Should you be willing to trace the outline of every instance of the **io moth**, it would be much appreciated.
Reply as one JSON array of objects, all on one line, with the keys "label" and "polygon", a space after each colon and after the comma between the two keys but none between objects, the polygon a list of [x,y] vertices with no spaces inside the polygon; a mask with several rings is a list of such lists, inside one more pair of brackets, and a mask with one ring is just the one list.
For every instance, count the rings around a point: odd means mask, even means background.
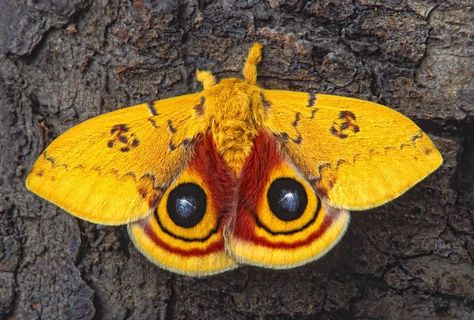
[{"label": "io moth", "polygon": [[192,276],[204,276],[218,273],[246,264],[278,269],[299,266],[321,257],[336,244],[345,232],[350,218],[348,210],[362,210],[379,206],[399,196],[439,167],[442,162],[440,154],[428,136],[410,120],[396,111],[375,103],[351,98],[324,94],[262,89],[256,83],[256,67],[261,58],[262,45],[256,42],[250,50],[243,69],[243,79],[227,78],[218,82],[209,71],[198,71],[197,78],[204,86],[201,92],[128,107],[93,118],[70,129],[51,143],[37,160],[26,181],[27,188],[77,217],[97,224],[114,225],[128,224],[129,235],[137,248],[152,262],[168,270]]}]

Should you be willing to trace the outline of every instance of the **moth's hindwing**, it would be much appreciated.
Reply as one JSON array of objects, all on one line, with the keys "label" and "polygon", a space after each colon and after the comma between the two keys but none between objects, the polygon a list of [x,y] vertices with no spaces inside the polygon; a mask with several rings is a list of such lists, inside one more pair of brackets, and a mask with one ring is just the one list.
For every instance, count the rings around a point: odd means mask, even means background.
[{"label": "moth's hindwing", "polygon": [[288,268],[303,264],[316,259],[324,254],[337,243],[344,233],[349,222],[349,212],[327,207],[320,199],[311,185],[292,164],[289,160],[285,159],[278,149],[276,140],[267,133],[261,132],[255,140],[254,148],[242,171],[239,192],[239,202],[232,230],[229,233],[228,242],[229,250],[237,262],[272,268]]},{"label": "moth's hindwing", "polygon": [[211,137],[207,136],[197,145],[195,156],[186,168],[170,186],[165,192],[153,214],[146,218],[129,225],[129,233],[137,248],[154,263],[166,269],[179,273],[196,276],[204,276],[224,271],[236,267],[235,263],[226,255],[223,234],[223,230],[229,220],[230,215],[233,209],[234,197],[234,180],[232,174],[221,158],[216,152]]}]

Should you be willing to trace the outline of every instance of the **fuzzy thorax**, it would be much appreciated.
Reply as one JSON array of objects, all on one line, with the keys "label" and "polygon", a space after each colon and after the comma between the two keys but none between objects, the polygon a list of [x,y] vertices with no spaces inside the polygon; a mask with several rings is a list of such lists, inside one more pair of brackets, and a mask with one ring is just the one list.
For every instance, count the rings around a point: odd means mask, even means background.
[{"label": "fuzzy thorax", "polygon": [[214,76],[208,71],[197,71],[197,78],[203,85],[204,89],[205,105],[204,114],[206,123],[213,136],[217,151],[237,176],[240,172],[246,158],[250,155],[257,132],[257,128],[261,127],[265,116],[261,90],[256,84],[257,74],[257,65],[260,61],[262,47],[261,43],[255,43],[250,50],[242,71],[244,79],[231,78],[223,79],[217,84]]},{"label": "fuzzy thorax", "polygon": [[238,79],[230,78],[221,80],[218,84],[206,90],[205,95],[206,100],[205,107],[205,120],[209,127],[215,142],[217,151],[223,158],[236,175],[239,173],[246,159],[252,150],[254,139],[257,134],[257,128],[262,126],[264,114],[263,104],[261,100],[261,89],[255,85],[251,85]]}]

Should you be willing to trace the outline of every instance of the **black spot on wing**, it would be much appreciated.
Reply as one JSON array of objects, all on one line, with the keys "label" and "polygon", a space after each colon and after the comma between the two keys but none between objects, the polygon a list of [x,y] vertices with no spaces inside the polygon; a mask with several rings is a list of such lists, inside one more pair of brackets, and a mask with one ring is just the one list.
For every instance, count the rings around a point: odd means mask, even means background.
[{"label": "black spot on wing", "polygon": [[128,125],[126,124],[117,124],[113,126],[112,127],[110,133],[110,134],[119,133],[124,133],[129,131]]},{"label": "black spot on wing", "polygon": [[260,93],[260,99],[261,97],[262,104],[265,109],[269,109],[271,106],[271,102],[267,100],[263,92]]},{"label": "black spot on wing", "polygon": [[151,124],[155,129],[157,129],[161,127],[159,126],[158,126],[153,118],[149,118],[147,119]]},{"label": "black spot on wing", "polygon": [[188,148],[190,146],[191,142],[192,141],[188,138],[185,138],[182,142],[183,146],[186,148]]},{"label": "black spot on wing", "polygon": [[119,151],[124,152],[128,152],[132,149],[136,148],[139,144],[139,141],[135,134],[130,132],[129,127],[125,124],[119,124],[113,126],[110,131],[110,136],[111,134],[110,140],[107,141],[107,147],[111,149],[117,147]]},{"label": "black spot on wing", "polygon": [[348,135],[343,133],[339,130],[333,125],[330,129],[331,134],[332,134],[337,137],[341,139],[344,139],[348,137]]},{"label": "black spot on wing", "polygon": [[169,132],[173,134],[177,132],[176,128],[173,125],[171,120],[168,120],[167,122],[168,130],[171,131]]},{"label": "black spot on wing", "polygon": [[44,150],[43,155],[44,159],[50,162],[54,168],[55,162],[57,160],[54,160],[56,159],[50,156],[46,154],[48,153],[45,151]]},{"label": "black spot on wing", "polygon": [[169,144],[169,148],[172,152],[173,151],[176,149],[176,145],[174,143],[170,141]]},{"label": "black spot on wing", "polygon": [[147,106],[151,114],[154,116],[158,115],[158,113],[155,107],[154,102],[149,102],[148,101]]},{"label": "black spot on wing", "polygon": [[301,115],[298,111],[295,115],[295,118],[293,122],[292,121],[292,126],[296,128],[298,126],[301,119]]},{"label": "black spot on wing", "polygon": [[360,129],[356,121],[356,115],[352,111],[344,110],[339,113],[339,118],[335,120],[329,130],[333,135],[341,139],[346,139],[350,135],[357,134],[360,130]]},{"label": "black spot on wing", "polygon": [[196,113],[198,116],[202,116],[204,114],[204,110],[205,98],[201,96],[200,101],[196,106],[195,104],[194,109]]},{"label": "black spot on wing", "polygon": [[308,96],[309,94],[308,100],[307,107],[314,107],[316,102],[316,94],[314,93],[309,93]]},{"label": "black spot on wing", "polygon": [[341,111],[339,117],[341,119],[349,119],[356,120],[356,116],[355,115],[352,111],[344,110],[345,111]]}]

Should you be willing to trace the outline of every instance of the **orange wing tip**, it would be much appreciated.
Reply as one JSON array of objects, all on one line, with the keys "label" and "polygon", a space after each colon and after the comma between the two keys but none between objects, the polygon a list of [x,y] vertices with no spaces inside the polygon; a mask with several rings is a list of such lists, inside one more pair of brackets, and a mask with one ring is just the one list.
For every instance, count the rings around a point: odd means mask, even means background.
[{"label": "orange wing tip", "polygon": [[131,239],[138,251],[142,253],[149,261],[163,269],[176,273],[188,276],[197,277],[205,277],[231,270],[239,267],[227,255],[224,250],[212,252],[204,255],[196,254],[190,254],[186,256],[176,253],[171,252],[160,246],[148,235],[144,228],[144,220],[128,225],[128,232]]},{"label": "orange wing tip", "polygon": [[291,242],[281,242],[278,248],[278,242],[274,242],[275,246],[271,247],[259,244],[257,242],[240,239],[234,236],[230,236],[228,247],[231,256],[239,263],[275,269],[288,269],[306,264],[316,260],[322,257],[334,247],[340,240],[347,230],[350,220],[350,215],[348,211],[326,208],[332,214],[324,216],[331,219],[330,223],[322,233],[312,241],[305,245],[292,247]]}]

